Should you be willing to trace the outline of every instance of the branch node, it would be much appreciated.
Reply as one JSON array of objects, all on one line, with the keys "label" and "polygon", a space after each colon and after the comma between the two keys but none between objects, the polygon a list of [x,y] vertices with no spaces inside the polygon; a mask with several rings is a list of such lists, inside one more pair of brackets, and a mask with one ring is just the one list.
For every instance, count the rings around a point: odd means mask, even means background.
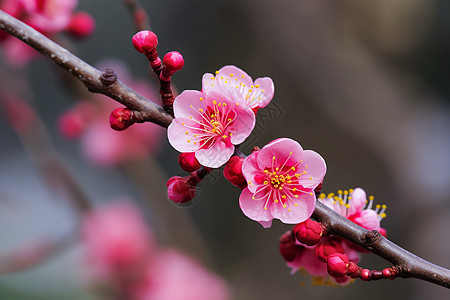
[{"label": "branch node", "polygon": [[378,230],[372,230],[364,235],[363,239],[364,243],[370,251],[373,247],[372,245],[378,242],[382,237]]},{"label": "branch node", "polygon": [[117,75],[114,71],[113,69],[108,69],[110,68],[106,69],[104,73],[103,72],[100,78],[101,82],[106,86],[110,86],[111,85],[117,81]]}]

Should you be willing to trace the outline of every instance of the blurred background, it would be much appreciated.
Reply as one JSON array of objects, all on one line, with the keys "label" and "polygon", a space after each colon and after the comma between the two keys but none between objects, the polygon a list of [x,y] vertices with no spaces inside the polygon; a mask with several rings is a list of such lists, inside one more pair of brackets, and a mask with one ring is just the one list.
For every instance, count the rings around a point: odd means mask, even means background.
[{"label": "blurred background", "polygon": [[[390,239],[419,256],[449,269],[450,240],[447,232],[450,227],[450,85],[448,81],[450,70],[450,4],[443,0],[313,1],[224,1],[150,0],[141,1],[149,15],[152,29],[159,37],[158,51],[161,57],[168,51],[180,51],[185,59],[185,67],[172,78],[178,90],[201,89],[201,76],[229,64],[239,66],[254,78],[269,76],[275,83],[275,95],[270,106],[258,115],[258,126],[243,148],[247,154],[254,145],[262,146],[276,138],[287,137],[297,140],[306,149],[313,149],[326,159],[328,171],[322,188],[325,193],[362,186],[380,204],[387,204],[387,218],[381,221]],[[32,102],[43,121],[58,155],[87,196],[97,204],[105,203],[121,196],[136,200],[160,244],[179,248],[222,276],[229,284],[235,299],[299,299],[304,297],[343,299],[399,299],[449,298],[448,290],[416,279],[372,282],[357,281],[347,287],[311,286],[309,275],[291,274],[278,251],[278,238],[291,227],[275,220],[272,228],[266,230],[243,215],[238,204],[239,191],[221,176],[221,170],[215,172],[201,183],[199,197],[191,207],[176,207],[167,199],[165,183],[170,176],[184,174],[177,162],[178,153],[170,146],[164,133],[156,134],[152,143],[161,146],[146,157],[119,165],[96,165],[86,158],[80,142],[66,140],[58,131],[58,119],[80,99],[63,86],[61,71],[43,58],[28,65],[25,72],[31,82]],[[0,121],[0,200],[0,250],[7,251],[40,236],[62,237],[75,230],[78,222],[72,207],[49,188],[27,154],[26,148],[7,121],[3,117]],[[122,1],[80,0],[78,8],[93,14],[97,28],[89,38],[80,42],[60,40],[90,64],[108,67],[105,59],[120,60],[128,69],[130,77],[148,80],[149,87],[155,83],[149,73],[147,60],[133,49],[130,39],[135,32],[132,18]],[[0,277],[0,299],[94,299],[78,274],[80,262],[80,246],[75,243],[40,265],[29,269]],[[389,266],[387,262],[366,253],[359,265],[380,270]]]}]

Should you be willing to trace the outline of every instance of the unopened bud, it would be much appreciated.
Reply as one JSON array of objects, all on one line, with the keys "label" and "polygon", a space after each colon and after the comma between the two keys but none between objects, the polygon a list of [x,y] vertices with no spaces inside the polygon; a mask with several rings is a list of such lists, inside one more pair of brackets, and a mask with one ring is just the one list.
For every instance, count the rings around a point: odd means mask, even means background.
[{"label": "unopened bud", "polygon": [[320,259],[324,261],[326,261],[329,256],[333,254],[337,254],[341,253],[342,254],[344,253],[344,249],[338,240],[329,240],[325,242],[318,245],[315,249],[315,255]]},{"label": "unopened bud", "polygon": [[183,170],[190,173],[195,171],[199,169],[201,165],[196,158],[194,152],[187,152],[185,153],[180,153],[179,158],[179,163]]},{"label": "unopened bud", "polygon": [[167,182],[166,187],[167,185],[168,198],[173,201],[177,203],[185,203],[191,201],[195,197],[196,187],[196,182],[192,180],[192,177],[188,176],[189,177],[172,176]]},{"label": "unopened bud", "polygon": [[367,281],[371,280],[372,272],[368,269],[362,269],[360,277],[362,279],[360,280]]},{"label": "unopened bud", "polygon": [[155,49],[158,43],[158,40],[156,34],[151,31],[145,30],[144,30],[137,33],[133,36],[132,41],[134,48],[139,52],[145,54],[150,52]]},{"label": "unopened bud", "polygon": [[171,76],[176,72],[182,69],[184,65],[184,61],[183,57],[179,52],[175,51],[172,51],[168,53],[163,57],[163,69],[160,76],[160,79],[164,81],[170,81]]},{"label": "unopened bud", "polygon": [[115,130],[120,131],[124,130],[133,124],[134,124],[134,119],[132,111],[127,108],[118,108],[114,110],[113,110],[110,115],[110,120],[109,118],[111,128]]},{"label": "unopened bud", "polygon": [[310,219],[307,219],[307,220],[296,225],[293,229],[293,231],[297,240],[302,243],[306,245],[311,246],[315,245],[319,242],[322,235],[322,228],[319,222],[314,221]]},{"label": "unopened bud", "polygon": [[334,255],[330,255],[327,259],[327,270],[329,274],[330,275],[337,278],[345,276],[347,274],[349,263],[349,258],[344,254],[332,254]]},{"label": "unopened bud", "polygon": [[95,22],[91,15],[89,13],[83,12],[78,12],[74,14],[73,14],[70,22],[67,28],[70,34],[71,34],[76,37],[81,38],[85,37],[91,34],[93,31],[95,27]]},{"label": "unopened bud", "polygon": [[241,157],[237,156],[232,156],[225,166],[223,173],[224,177],[228,180],[234,185],[243,188],[247,187],[246,186],[246,180],[244,177],[242,173],[242,166],[245,159]]},{"label": "unopened bud", "polygon": [[298,247],[295,243],[295,238],[292,231],[291,230],[286,232],[281,236],[281,237],[279,241],[279,249],[281,254],[287,263],[288,262],[293,261],[295,258],[299,250],[299,245]]}]

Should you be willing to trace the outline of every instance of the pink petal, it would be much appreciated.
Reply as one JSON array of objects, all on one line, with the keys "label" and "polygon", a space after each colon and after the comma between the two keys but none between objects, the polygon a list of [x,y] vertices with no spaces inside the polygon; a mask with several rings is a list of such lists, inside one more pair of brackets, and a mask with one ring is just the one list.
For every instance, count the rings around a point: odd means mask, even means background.
[{"label": "pink petal", "polygon": [[245,140],[251,133],[254,128],[256,120],[254,114],[251,109],[243,105],[239,105],[234,107],[237,115],[237,118],[229,128],[232,135],[230,139],[231,143],[236,145],[240,144],[245,141]]},{"label": "pink petal", "polygon": [[[240,83],[245,84],[246,87],[249,87],[253,85],[253,81],[251,77],[245,72],[237,67],[235,66],[229,65],[221,68],[216,76],[216,81],[222,80],[222,77],[226,78],[230,78],[230,82],[233,81],[232,87],[238,85],[239,87]],[[221,83],[219,84],[225,84],[225,82]],[[232,78],[230,75],[233,74]]]},{"label": "pink petal", "polygon": [[[281,167],[284,163],[287,166],[291,166],[295,164],[300,161],[303,157],[303,150],[299,143],[291,139],[285,138],[280,138],[266,145],[260,152],[257,158],[258,165],[260,169],[264,170],[265,168],[269,168],[273,166],[277,166]],[[275,157],[275,160],[272,159]]]},{"label": "pink petal", "polygon": [[353,198],[349,200],[350,207],[348,213],[349,216],[357,213],[362,211],[366,203],[367,198],[366,197],[366,193],[363,189],[359,188],[355,188],[351,196]]},{"label": "pink petal", "polygon": [[315,254],[315,253],[314,249],[305,249],[305,250],[300,260],[301,265],[313,276],[323,276],[328,274],[327,269],[327,264],[319,259]]},{"label": "pink petal", "polygon": [[309,188],[315,188],[318,184],[322,182],[326,172],[326,164],[323,158],[317,153],[311,150],[304,150],[303,153],[303,162],[299,166],[298,170],[295,172],[299,173],[306,172],[306,173],[299,177],[299,183],[303,186]]},{"label": "pink petal", "polygon": [[205,104],[199,99],[205,97],[201,92],[193,90],[184,90],[180,95],[175,98],[173,106],[175,115],[175,118],[184,118],[189,119],[189,117],[199,120],[201,119],[200,113],[199,109],[205,109]]},{"label": "pink petal", "polygon": [[270,222],[273,218],[271,214],[269,209],[264,209],[265,203],[265,199],[260,200],[256,200],[252,199],[253,193],[246,187],[242,192],[239,199],[240,208],[246,216],[253,220],[260,222],[264,227],[270,224],[268,223],[261,223],[262,222]]},{"label": "pink petal", "polygon": [[295,199],[295,203],[297,203],[297,206],[295,206],[293,201],[287,201],[285,208],[280,202],[276,204],[274,202],[271,206],[270,210],[273,217],[278,219],[282,222],[288,224],[296,224],[304,221],[309,218],[312,214],[315,208],[315,202],[316,200],[314,195],[306,194],[300,194],[299,198]]},{"label": "pink petal", "polygon": [[258,223],[260,223],[263,227],[264,228],[270,228],[272,224],[272,220],[268,221],[258,221]]},{"label": "pink petal", "polygon": [[274,95],[274,85],[272,79],[268,77],[263,77],[265,78],[259,78],[255,81],[254,85],[257,86],[259,85],[259,89],[261,90],[261,94],[260,95],[261,99],[258,99],[257,106],[261,107],[262,108],[268,105],[272,99]]},{"label": "pink petal", "polygon": [[259,185],[255,181],[255,176],[258,176],[262,174],[262,171],[258,168],[257,161],[257,157],[259,152],[254,152],[244,160],[244,162],[242,166],[242,172],[248,184],[248,188],[251,192],[255,192]]},{"label": "pink petal", "polygon": [[207,93],[211,91],[216,85],[216,83],[214,75],[210,73],[206,73],[203,75],[202,82],[202,91],[203,93]]},{"label": "pink petal", "polygon": [[[234,152],[234,145],[228,146],[218,138],[214,143],[210,148],[206,149],[200,149],[195,152],[195,156],[201,165],[212,168],[217,168],[221,166],[227,162],[230,158]],[[189,152],[187,151],[180,151],[183,152]]]},{"label": "pink petal", "polygon": [[373,210],[369,209],[362,211],[359,216],[353,219],[354,222],[368,230],[379,230],[380,228],[380,224],[377,213]]},{"label": "pink petal", "polygon": [[[186,125],[194,127],[198,124],[188,119],[180,118],[175,118],[168,128],[168,138],[170,143],[177,151],[182,152],[194,152],[199,148],[200,144],[199,142],[200,138],[198,136],[197,138],[193,137],[193,132],[196,131],[185,127]],[[188,134],[185,133],[188,132]]]}]

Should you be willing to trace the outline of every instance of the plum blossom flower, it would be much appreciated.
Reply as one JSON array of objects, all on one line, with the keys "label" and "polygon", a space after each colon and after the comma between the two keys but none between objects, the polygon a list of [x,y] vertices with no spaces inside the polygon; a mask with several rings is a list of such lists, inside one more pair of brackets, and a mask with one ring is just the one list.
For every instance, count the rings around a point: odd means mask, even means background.
[{"label": "plum blossom flower", "polygon": [[228,287],[221,278],[205,269],[195,261],[188,257],[174,250],[169,249],[161,251],[159,255],[148,265],[147,272],[143,279],[133,288],[132,299],[139,300],[158,300],[162,299],[167,300],[226,300],[230,299],[230,295]]},{"label": "plum blossom flower", "polygon": [[138,211],[130,202],[123,201],[119,201],[114,203],[92,211],[85,216],[82,228],[82,239],[84,243],[90,271],[93,277],[99,280],[120,280],[120,276],[127,276],[136,272],[143,264],[147,263],[154,247],[154,242],[151,234],[147,228]]},{"label": "plum blossom flower", "polygon": [[254,83],[252,78],[244,71],[234,66],[230,65],[224,67],[217,71],[215,77],[213,74],[207,73],[203,76],[202,83],[202,91],[207,93],[218,86],[234,89],[241,93],[245,100],[243,104],[253,109],[263,108],[269,104],[274,95],[274,85],[272,79],[268,77],[260,78],[256,79]]},{"label": "plum blossom flower", "polygon": [[[360,258],[359,254],[366,251],[366,250],[352,243],[340,238],[333,236],[322,236],[319,243],[313,246],[309,246],[298,241],[295,241],[296,246],[295,250],[290,250],[288,257],[282,252],[288,266],[292,268],[291,273],[295,273],[298,269],[303,268],[314,277],[315,283],[328,284],[338,284],[343,285],[348,283],[352,280],[349,276],[335,277],[330,276],[327,270],[327,258],[336,254],[345,254],[353,263],[358,263]],[[326,205],[351,221],[369,230],[374,230],[385,231],[380,226],[380,222],[386,215],[385,213],[386,205],[377,205],[372,209],[374,199],[371,195],[367,201],[366,192],[360,188],[356,188],[342,191],[340,189],[335,196],[334,192],[327,195],[322,194],[318,197],[318,201],[320,201]],[[288,231],[285,236],[289,234],[294,235]]]},{"label": "plum blossom flower", "polygon": [[372,209],[374,197],[370,196],[367,200],[366,192],[360,188],[354,188],[356,189],[344,190],[345,191],[339,190],[336,195],[333,193],[326,195],[322,193],[318,198],[318,200],[348,219],[366,229],[371,230],[381,230],[380,222],[386,215],[385,213],[386,205],[376,205],[374,210]]},{"label": "plum blossom flower", "polygon": [[218,168],[228,161],[234,152],[235,146],[242,143],[250,134],[255,125],[255,116],[251,109],[244,105],[245,99],[238,91],[220,86],[202,92],[191,90],[187,90],[176,97],[173,107],[175,118],[168,129],[168,138],[171,145],[179,152],[195,152],[195,156],[202,166],[214,168]]},{"label": "plum blossom flower", "polygon": [[322,157],[314,151],[308,150],[304,151],[300,144],[291,139],[281,138],[271,142],[259,151],[254,152],[245,160],[242,168],[243,174],[249,186],[243,190],[240,196],[240,207],[245,215],[258,222],[266,228],[271,226],[273,217],[279,219],[284,223],[293,224],[301,222],[310,217],[314,210],[316,198],[314,192],[314,188],[321,183],[326,172],[326,164]]}]

